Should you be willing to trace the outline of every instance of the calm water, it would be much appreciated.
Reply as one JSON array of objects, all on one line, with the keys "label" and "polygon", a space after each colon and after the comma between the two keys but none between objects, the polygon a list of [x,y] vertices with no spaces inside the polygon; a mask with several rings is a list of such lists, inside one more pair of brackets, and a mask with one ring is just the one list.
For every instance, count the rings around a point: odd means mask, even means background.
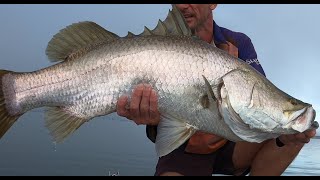
[{"label": "calm water", "polygon": [[[153,144],[145,137],[145,127],[136,125],[125,119],[120,118],[115,115],[111,115],[111,118],[97,118],[85,124],[63,143],[55,145],[51,140],[47,130],[44,127],[43,113],[41,109],[37,109],[24,115],[3,138],[0,142],[0,175],[47,175],[51,176],[56,175],[62,175],[69,176],[73,175],[88,176],[107,176],[115,174],[119,174],[125,176],[133,175],[152,176],[154,172],[154,168],[156,164],[156,158]],[[318,150],[320,147],[320,139],[315,139],[308,143],[296,159],[283,175],[300,175],[304,176],[315,175],[320,175],[320,156]]]}]

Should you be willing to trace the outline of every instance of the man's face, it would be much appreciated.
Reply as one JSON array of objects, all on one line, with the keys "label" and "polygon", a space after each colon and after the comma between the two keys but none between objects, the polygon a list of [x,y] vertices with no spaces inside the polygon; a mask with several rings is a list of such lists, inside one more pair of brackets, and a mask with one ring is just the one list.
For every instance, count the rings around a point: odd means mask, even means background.
[{"label": "man's face", "polygon": [[209,20],[212,21],[211,16],[212,11],[215,7],[217,5],[209,4],[176,4],[176,6],[182,13],[187,23],[191,30],[195,30],[196,29],[201,28],[201,26],[204,26],[205,22]]}]

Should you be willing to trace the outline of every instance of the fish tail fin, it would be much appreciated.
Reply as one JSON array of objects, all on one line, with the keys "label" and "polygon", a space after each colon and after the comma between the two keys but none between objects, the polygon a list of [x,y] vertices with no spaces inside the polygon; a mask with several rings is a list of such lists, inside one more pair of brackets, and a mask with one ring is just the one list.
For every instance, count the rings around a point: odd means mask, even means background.
[{"label": "fish tail fin", "polygon": [[13,110],[12,112],[9,112],[7,108],[9,108],[11,107],[7,105],[6,102],[11,102],[11,99],[14,98],[12,95],[14,92],[12,88],[13,87],[9,77],[4,78],[5,75],[9,73],[10,73],[10,71],[2,70],[0,70],[0,137],[1,139],[4,135],[17,120],[21,115],[12,114]]}]

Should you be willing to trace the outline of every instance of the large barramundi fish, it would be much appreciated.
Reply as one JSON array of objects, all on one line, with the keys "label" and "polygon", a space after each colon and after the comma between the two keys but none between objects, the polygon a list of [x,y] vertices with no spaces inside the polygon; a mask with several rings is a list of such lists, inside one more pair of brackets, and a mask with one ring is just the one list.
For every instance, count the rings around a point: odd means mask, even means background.
[{"label": "large barramundi fish", "polygon": [[56,142],[61,142],[83,124],[98,116],[104,116],[116,111],[116,102],[121,95],[130,93],[135,86],[140,83],[148,83],[157,91],[161,119],[157,130],[156,149],[159,156],[166,155],[182,144],[198,130],[215,134],[235,142],[239,141],[258,142],[277,137],[282,134],[291,134],[301,132],[318,126],[315,120],[315,111],[312,106],[289,95],[278,88],[265,77],[245,62],[194,36],[177,8],[173,6],[165,20],[159,22],[156,28],[152,30],[145,28],[144,32],[138,35],[129,32],[127,36],[120,37],[93,22],[80,22],[68,26],[57,33],[48,44],[46,52],[49,59],[55,63],[51,66],[31,72],[0,71],[0,137],[4,135],[16,120],[24,113],[35,108],[48,107],[46,114],[46,126]]}]

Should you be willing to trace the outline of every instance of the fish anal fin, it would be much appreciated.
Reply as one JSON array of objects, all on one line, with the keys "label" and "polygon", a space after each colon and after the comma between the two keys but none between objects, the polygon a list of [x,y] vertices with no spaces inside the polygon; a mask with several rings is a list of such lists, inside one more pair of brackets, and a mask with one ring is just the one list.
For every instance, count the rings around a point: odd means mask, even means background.
[{"label": "fish anal fin", "polygon": [[81,117],[77,116],[70,111],[66,108],[55,107],[51,107],[47,109],[45,119],[45,125],[48,129],[54,141],[55,142],[59,143],[63,142],[66,138],[76,131],[81,125],[88,121],[88,119]]}]

